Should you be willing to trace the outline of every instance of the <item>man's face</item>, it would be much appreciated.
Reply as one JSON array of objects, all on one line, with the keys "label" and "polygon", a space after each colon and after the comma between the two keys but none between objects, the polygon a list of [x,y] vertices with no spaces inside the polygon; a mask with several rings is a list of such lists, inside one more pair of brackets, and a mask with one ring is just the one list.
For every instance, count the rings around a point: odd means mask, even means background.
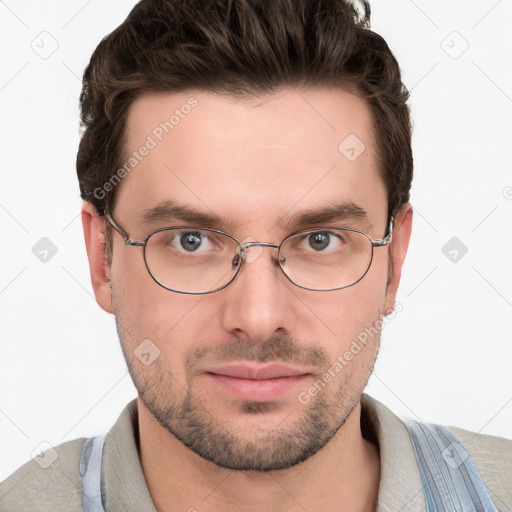
[{"label": "man's face", "polygon": [[[365,277],[351,288],[324,292],[302,289],[289,282],[275,262],[276,249],[264,248],[254,261],[246,262],[236,279],[224,289],[207,295],[188,295],[169,291],[154,283],[144,264],[142,247],[126,247],[120,236],[114,234],[111,273],[112,303],[122,347],[141,400],[165,428],[202,457],[226,468],[268,470],[292,466],[312,455],[330,440],[356,407],[373,368],[380,336],[369,337],[366,344],[323,386],[305,400],[298,400],[348,349],[361,332],[373,326],[394,303],[394,293],[387,290],[389,246],[375,249],[372,265]],[[277,243],[296,230],[320,227],[348,227],[366,231],[373,240],[384,237],[387,226],[387,194],[378,170],[371,115],[363,99],[337,89],[314,89],[298,92],[288,89],[264,98],[240,101],[199,91],[144,96],[133,103],[127,120],[128,154],[139,149],[151,137],[157,144],[122,181],[113,216],[134,240],[142,240],[154,229],[171,226],[211,227],[226,231],[241,242],[247,239]],[[143,224],[143,213],[167,201],[231,221],[231,225],[204,226],[178,218],[159,219]],[[220,377],[221,367],[267,368],[275,363],[291,367],[299,376],[285,380],[272,379],[252,386],[244,379]],[[284,226],[300,212],[318,210],[340,203],[353,203],[366,212],[366,217],[336,219],[316,224]],[[161,352],[149,366],[136,357],[139,345],[147,339]],[[179,121],[168,133],[154,130],[177,109],[181,110]],[[195,108],[180,109],[191,98],[197,101]],[[110,310],[109,296],[102,307]]]}]

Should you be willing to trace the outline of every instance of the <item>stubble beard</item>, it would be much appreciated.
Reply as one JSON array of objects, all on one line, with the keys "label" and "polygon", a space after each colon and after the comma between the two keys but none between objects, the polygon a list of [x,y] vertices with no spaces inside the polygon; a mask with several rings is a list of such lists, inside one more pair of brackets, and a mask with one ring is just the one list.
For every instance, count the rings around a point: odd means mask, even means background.
[{"label": "stubble beard", "polygon": [[[169,368],[165,367],[166,359],[160,356],[149,366],[144,366],[134,357],[132,344],[127,329],[122,327],[116,310],[116,323],[122,349],[134,384],[143,403],[164,429],[199,456],[219,466],[230,470],[268,472],[292,467],[311,457],[326,445],[346,422],[358,404],[364,389],[373,370],[379,347],[380,335],[372,344],[365,347],[370,353],[357,360],[361,353],[331,381],[306,405],[295,398],[296,406],[271,428],[255,425],[252,430],[239,431],[221,418],[216,418],[208,405],[194,389],[194,378],[187,374],[187,383],[178,382]],[[274,337],[259,345],[237,340],[223,347],[223,355],[229,354],[232,360],[278,361],[288,363],[317,363],[321,360],[325,369],[330,365],[322,348],[305,352],[302,346],[287,337]],[[279,402],[240,401],[237,414],[254,418],[274,412],[281,407]],[[299,417],[292,421],[286,420],[298,408]],[[208,348],[195,352],[204,356]]]}]

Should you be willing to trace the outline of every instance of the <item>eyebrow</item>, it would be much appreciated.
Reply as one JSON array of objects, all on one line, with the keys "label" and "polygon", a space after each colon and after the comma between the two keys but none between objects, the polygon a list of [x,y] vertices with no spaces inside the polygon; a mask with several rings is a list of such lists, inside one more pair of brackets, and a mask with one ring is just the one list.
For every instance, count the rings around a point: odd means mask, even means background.
[{"label": "eyebrow", "polygon": [[[309,225],[320,225],[334,222],[357,221],[369,228],[372,226],[366,211],[355,203],[342,201],[333,203],[320,209],[300,210],[291,215],[280,216],[277,222],[286,229],[300,228]],[[205,227],[214,228],[220,226],[233,230],[237,224],[236,219],[226,218],[210,212],[203,212],[168,199],[154,207],[143,210],[142,222],[146,225],[167,222],[179,222],[196,224]]]},{"label": "eyebrow", "polygon": [[206,227],[213,227],[221,225],[232,229],[236,224],[235,220],[224,218],[213,213],[202,212],[188,206],[179,204],[171,200],[160,203],[155,207],[143,210],[142,222],[145,224],[153,224],[159,222],[182,221],[186,223],[191,223],[200,225]]},{"label": "eyebrow", "polygon": [[357,221],[370,229],[372,226],[368,214],[362,207],[352,202],[340,201],[342,202],[334,202],[327,206],[318,209],[306,210],[300,210],[291,217],[287,216],[280,218],[281,223],[287,228],[309,225],[317,225],[326,224],[334,222],[342,222]]}]

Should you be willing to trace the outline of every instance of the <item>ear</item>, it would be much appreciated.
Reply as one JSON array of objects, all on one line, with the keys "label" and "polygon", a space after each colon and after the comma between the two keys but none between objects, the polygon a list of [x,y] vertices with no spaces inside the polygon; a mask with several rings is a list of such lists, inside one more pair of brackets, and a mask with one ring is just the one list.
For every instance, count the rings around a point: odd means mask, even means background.
[{"label": "ear", "polygon": [[390,272],[386,294],[385,304],[386,308],[386,314],[390,314],[394,309],[397,292],[401,276],[401,272],[409,244],[412,228],[413,210],[411,204],[407,203],[402,208],[396,218],[390,248],[391,253],[390,256],[391,259]]},{"label": "ear", "polygon": [[111,298],[110,281],[109,282],[110,269],[107,264],[104,241],[105,225],[105,220],[103,216],[99,216],[94,206],[84,200],[81,214],[85,240],[90,270],[91,280],[97,302],[102,309],[109,313],[113,313]]}]

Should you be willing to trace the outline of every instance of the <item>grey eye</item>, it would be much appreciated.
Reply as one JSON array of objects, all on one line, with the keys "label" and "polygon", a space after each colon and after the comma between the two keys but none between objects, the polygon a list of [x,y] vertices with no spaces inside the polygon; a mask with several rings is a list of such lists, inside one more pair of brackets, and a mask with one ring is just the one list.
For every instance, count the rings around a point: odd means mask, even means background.
[{"label": "grey eye", "polygon": [[200,246],[202,242],[201,234],[196,232],[196,233],[191,232],[189,233],[185,233],[180,236],[180,243],[181,247],[187,251],[192,252],[196,250]]},{"label": "grey eye", "polygon": [[329,246],[330,240],[331,239],[329,234],[325,232],[316,232],[309,235],[308,239],[310,247],[317,251],[320,251],[324,249]]}]

